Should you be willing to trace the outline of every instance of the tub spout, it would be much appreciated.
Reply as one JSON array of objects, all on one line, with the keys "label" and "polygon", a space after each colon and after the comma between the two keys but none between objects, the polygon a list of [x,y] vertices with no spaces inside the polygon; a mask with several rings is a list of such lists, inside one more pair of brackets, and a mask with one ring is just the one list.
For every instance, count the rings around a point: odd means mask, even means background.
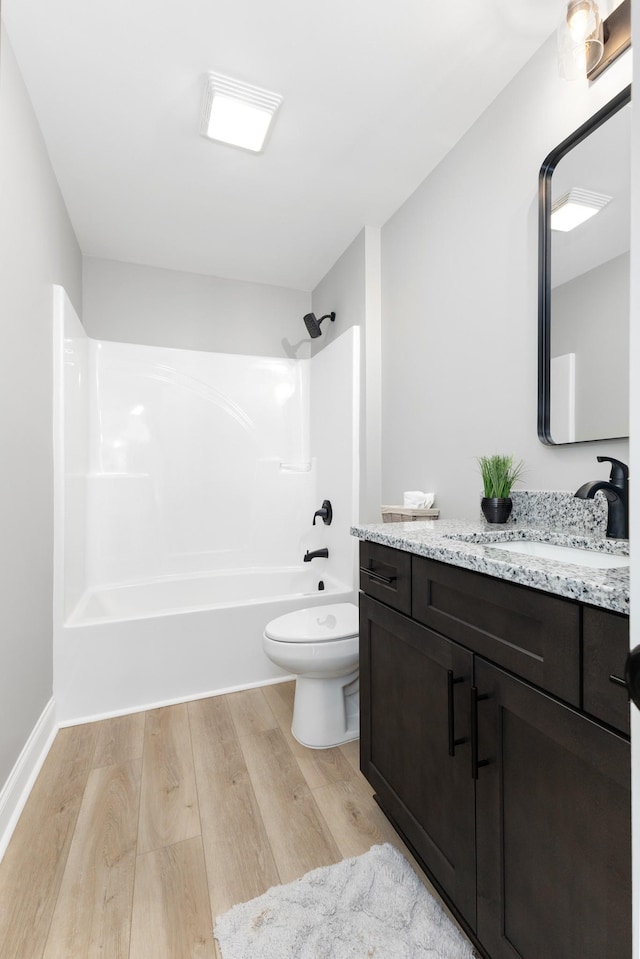
[{"label": "tub spout", "polygon": [[309,562],[315,558],[328,558],[328,548],[323,548],[311,552],[307,550],[303,559],[305,563]]}]

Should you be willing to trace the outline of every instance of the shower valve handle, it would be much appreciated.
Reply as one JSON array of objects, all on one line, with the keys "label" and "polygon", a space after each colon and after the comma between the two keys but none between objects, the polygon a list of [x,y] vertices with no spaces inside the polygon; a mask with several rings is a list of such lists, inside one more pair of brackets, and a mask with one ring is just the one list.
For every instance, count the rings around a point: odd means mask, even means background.
[{"label": "shower valve handle", "polygon": [[328,500],[324,500],[321,508],[314,513],[312,525],[315,525],[316,517],[321,517],[325,525],[331,525],[333,514],[331,502]]}]

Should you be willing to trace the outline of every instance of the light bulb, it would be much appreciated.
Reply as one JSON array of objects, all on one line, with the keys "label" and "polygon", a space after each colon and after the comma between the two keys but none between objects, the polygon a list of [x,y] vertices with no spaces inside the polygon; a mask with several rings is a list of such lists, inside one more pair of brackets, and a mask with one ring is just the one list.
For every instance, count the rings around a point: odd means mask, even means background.
[{"label": "light bulb", "polygon": [[570,0],[567,9],[566,19],[570,34],[574,42],[578,43],[586,41],[589,37],[597,31],[600,24],[600,16],[596,0]]},{"label": "light bulb", "polygon": [[561,23],[558,32],[559,73],[567,79],[577,79],[586,75],[601,61],[604,47],[603,24],[595,0],[570,0],[566,9],[566,14]]},{"label": "light bulb", "polygon": [[590,31],[588,28],[589,15],[588,11],[583,8],[579,8],[570,15],[568,15],[568,22],[569,30],[574,41],[578,43],[585,40]]}]

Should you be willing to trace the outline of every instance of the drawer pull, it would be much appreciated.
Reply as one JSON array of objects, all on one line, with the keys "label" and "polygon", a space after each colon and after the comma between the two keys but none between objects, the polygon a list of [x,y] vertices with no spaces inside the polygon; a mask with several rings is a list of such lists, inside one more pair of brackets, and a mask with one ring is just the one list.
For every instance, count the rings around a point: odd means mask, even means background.
[{"label": "drawer pull", "polygon": [[471,773],[474,780],[478,780],[478,772],[479,768],[489,765],[490,760],[486,759],[482,760],[478,760],[478,702],[487,700],[490,698],[488,694],[479,695],[477,687],[473,686],[471,688]]},{"label": "drawer pull", "polygon": [[393,585],[397,580],[397,576],[392,576],[388,577],[376,571],[371,569],[364,570],[369,577],[369,578],[375,582],[378,582],[384,585],[389,586]]},{"label": "drawer pull", "polygon": [[609,677],[609,681],[615,685],[623,687],[627,690],[627,684],[625,679],[612,674]]},{"label": "drawer pull", "polygon": [[447,670],[447,677],[448,707],[448,752],[451,757],[455,757],[455,747],[463,744],[467,742],[467,738],[455,738],[455,721],[454,698],[454,686],[464,682],[464,678],[460,677],[454,678],[454,674],[453,670]]}]

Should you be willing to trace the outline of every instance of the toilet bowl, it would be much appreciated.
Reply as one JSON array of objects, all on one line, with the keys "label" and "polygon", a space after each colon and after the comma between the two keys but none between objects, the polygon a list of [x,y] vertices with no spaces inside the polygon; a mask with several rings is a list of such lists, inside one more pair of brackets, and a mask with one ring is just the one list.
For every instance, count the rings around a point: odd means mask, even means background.
[{"label": "toilet bowl", "polygon": [[297,675],[292,726],[292,734],[301,744],[313,748],[327,748],[348,742],[359,737],[359,697],[358,666],[359,662],[358,607],[350,602],[298,610],[279,617],[268,623],[263,633],[263,650],[270,660],[288,672]]}]

